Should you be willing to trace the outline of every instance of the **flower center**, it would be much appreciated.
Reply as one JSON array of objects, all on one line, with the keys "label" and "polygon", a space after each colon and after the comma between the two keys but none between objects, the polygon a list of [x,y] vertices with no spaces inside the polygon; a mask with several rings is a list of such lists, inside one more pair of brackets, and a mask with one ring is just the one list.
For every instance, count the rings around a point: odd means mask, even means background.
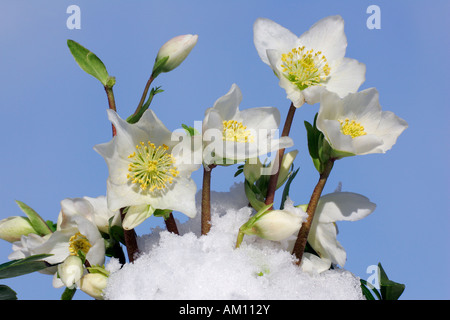
[{"label": "flower center", "polygon": [[312,49],[306,51],[304,46],[292,49],[290,52],[282,54],[282,70],[287,79],[293,83],[301,90],[303,90],[310,86],[319,85],[320,83],[325,81],[330,73],[330,68],[325,57],[321,51],[316,52]]},{"label": "flower center", "polygon": [[72,236],[69,240],[69,249],[70,255],[77,256],[80,250],[84,255],[86,255],[92,246],[86,236],[85,236],[79,232],[76,233],[76,234]]},{"label": "flower center", "polygon": [[160,190],[164,190],[169,182],[170,185],[173,181],[173,178],[178,176],[179,172],[175,166],[173,165],[175,161],[173,157],[170,153],[166,153],[169,147],[165,145],[156,147],[154,144],[148,141],[147,145],[143,142],[136,146],[136,151],[129,155],[128,157],[131,161],[128,166],[128,173],[127,177],[132,183],[139,184],[142,190],[148,190],[152,193],[155,189]]},{"label": "flower center", "polygon": [[365,135],[368,134],[364,131],[364,127],[361,124],[356,122],[355,120],[351,120],[351,121],[347,118],[344,120],[339,120],[339,121],[341,125],[341,132],[346,135],[350,135],[353,138]]},{"label": "flower center", "polygon": [[253,142],[254,138],[251,133],[249,129],[248,131],[246,126],[243,126],[242,122],[239,122],[235,120],[229,120],[227,121],[223,121],[223,140],[229,141],[242,142]]}]

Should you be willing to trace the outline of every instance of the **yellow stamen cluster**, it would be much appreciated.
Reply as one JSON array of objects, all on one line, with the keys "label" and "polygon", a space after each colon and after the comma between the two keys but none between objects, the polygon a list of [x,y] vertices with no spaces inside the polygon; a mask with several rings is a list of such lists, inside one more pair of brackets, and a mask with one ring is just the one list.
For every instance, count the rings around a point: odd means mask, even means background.
[{"label": "yellow stamen cluster", "polygon": [[330,68],[325,57],[321,51],[316,52],[312,49],[306,51],[304,46],[292,49],[290,52],[282,54],[282,70],[287,79],[296,85],[301,91],[311,86],[318,85],[322,82],[326,81],[328,76],[330,73]]},{"label": "yellow stamen cluster", "polygon": [[341,132],[346,135],[350,135],[353,138],[365,135],[368,134],[364,131],[364,127],[361,124],[356,122],[355,120],[351,120],[351,121],[347,118],[344,120],[339,120],[339,121],[341,125]]},{"label": "yellow stamen cluster", "polygon": [[72,236],[69,240],[69,249],[70,255],[78,256],[80,250],[84,255],[86,255],[92,246],[86,236],[85,236],[79,232],[76,233],[76,234]]},{"label": "yellow stamen cluster", "polygon": [[128,157],[131,161],[128,166],[128,172],[127,177],[132,183],[139,184],[142,190],[148,190],[152,192],[156,190],[162,190],[166,188],[168,184],[172,184],[174,178],[178,176],[179,172],[174,165],[175,161],[172,155],[166,151],[169,149],[166,145],[156,147],[154,144],[148,141],[147,145],[143,142],[136,146],[136,151],[129,155]]},{"label": "yellow stamen cluster", "polygon": [[229,141],[240,142],[253,142],[254,138],[249,130],[246,129],[248,128],[241,123],[243,122],[239,122],[235,120],[229,120],[227,121],[223,121],[223,140]]}]

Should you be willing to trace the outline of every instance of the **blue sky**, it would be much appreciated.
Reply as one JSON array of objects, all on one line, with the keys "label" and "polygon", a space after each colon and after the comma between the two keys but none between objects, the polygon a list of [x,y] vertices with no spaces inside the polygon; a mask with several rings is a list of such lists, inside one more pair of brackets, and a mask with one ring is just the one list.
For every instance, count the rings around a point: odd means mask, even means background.
[{"label": "blue sky", "polygon": [[[324,193],[330,193],[342,181],[343,190],[361,193],[377,204],[376,212],[361,221],[339,223],[339,240],[348,253],[345,268],[364,279],[368,278],[367,268],[380,262],[392,280],[406,284],[403,299],[449,299],[449,180],[448,80],[450,43],[448,14],[450,6],[448,1],[349,1],[262,1],[250,0],[208,1],[204,0],[182,1],[23,1],[3,0],[0,4],[0,137],[3,150],[0,160],[0,219],[22,214],[13,200],[20,200],[31,206],[46,219],[56,220],[62,199],[86,196],[95,197],[106,193],[105,184],[108,173],[103,159],[91,147],[110,140],[112,130],[106,116],[107,102],[105,93],[100,83],[77,67],[66,45],[67,39],[74,39],[97,54],[117,81],[114,87],[118,112],[123,118],[134,112],[160,46],[175,35],[191,33],[199,35],[198,43],[184,63],[171,73],[161,75],[154,83],[166,91],[155,97],[152,108],[169,129],[177,129],[183,123],[190,125],[203,119],[204,112],[236,82],[243,94],[241,109],[263,106],[278,107],[284,119],[290,104],[269,67],[260,60],[253,44],[253,23],[259,17],[270,18],[299,35],[321,18],[338,14],[344,18],[348,45],[346,55],[367,65],[366,81],[360,89],[377,87],[383,109],[392,111],[409,123],[409,127],[400,137],[393,149],[384,154],[346,158],[336,163]],[[295,165],[301,169],[291,187],[291,196],[298,202],[306,203],[318,178],[307,152],[303,120],[312,121],[319,105],[306,105],[297,111],[291,133],[299,153]],[[39,274],[0,281],[16,290],[20,299],[59,299],[62,291],[51,287],[51,277]],[[232,184],[242,180],[233,178],[234,168],[217,168],[213,174],[212,190],[227,191]],[[81,30],[66,28],[67,6],[77,4],[81,10]],[[366,8],[373,3],[381,8],[381,29],[368,30]],[[0,244],[0,262],[6,262],[12,246],[3,240]],[[161,220],[148,219],[137,231],[145,233]],[[201,170],[192,174],[200,189]],[[76,299],[90,298],[79,292]]]}]

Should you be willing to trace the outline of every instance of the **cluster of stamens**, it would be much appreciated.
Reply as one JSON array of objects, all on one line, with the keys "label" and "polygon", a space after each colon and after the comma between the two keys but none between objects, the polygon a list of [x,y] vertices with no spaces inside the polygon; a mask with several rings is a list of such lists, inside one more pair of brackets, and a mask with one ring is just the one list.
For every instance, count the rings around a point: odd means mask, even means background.
[{"label": "cluster of stamens", "polygon": [[140,142],[140,144],[136,146],[136,151],[129,155],[128,157],[131,161],[128,166],[128,173],[127,177],[132,183],[139,184],[141,189],[145,191],[147,189],[151,192],[158,190],[162,190],[166,188],[168,184],[172,184],[175,177],[179,176],[179,172],[174,165],[175,161],[173,156],[166,151],[169,149],[166,145],[156,147],[156,146],[148,140],[148,143]]},{"label": "cluster of stamens", "polygon": [[86,255],[92,246],[86,236],[85,236],[79,232],[78,232],[72,236],[69,240],[69,251],[70,255],[78,256],[76,255],[78,255],[80,251],[85,255]]},{"label": "cluster of stamens", "polygon": [[226,121],[223,121],[223,140],[229,141],[240,142],[252,142],[254,141],[254,137],[252,135],[250,130],[247,130],[247,127],[242,124],[242,122],[239,122],[235,120],[230,120]]},{"label": "cluster of stamens", "polygon": [[292,49],[290,52],[282,54],[281,61],[282,59],[282,71],[288,80],[295,84],[301,90],[311,86],[318,85],[322,82],[326,81],[328,76],[330,73],[330,68],[325,57],[321,51],[316,52],[312,49],[308,50],[307,51],[304,46]]},{"label": "cluster of stamens", "polygon": [[368,134],[364,131],[364,127],[359,123],[358,123],[354,120],[350,120],[347,118],[344,120],[339,120],[339,121],[341,125],[341,132],[346,135],[350,135],[353,138],[365,135]]}]

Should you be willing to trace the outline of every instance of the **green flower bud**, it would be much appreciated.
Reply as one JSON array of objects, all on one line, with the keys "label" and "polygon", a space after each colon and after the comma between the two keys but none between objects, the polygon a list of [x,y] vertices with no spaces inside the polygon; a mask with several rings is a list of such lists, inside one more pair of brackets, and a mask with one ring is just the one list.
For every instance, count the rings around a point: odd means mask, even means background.
[{"label": "green flower bud", "polygon": [[0,239],[2,239],[12,243],[20,240],[22,235],[27,235],[30,233],[37,233],[30,223],[29,219],[24,217],[18,216],[14,216],[6,218],[0,221]]}]

